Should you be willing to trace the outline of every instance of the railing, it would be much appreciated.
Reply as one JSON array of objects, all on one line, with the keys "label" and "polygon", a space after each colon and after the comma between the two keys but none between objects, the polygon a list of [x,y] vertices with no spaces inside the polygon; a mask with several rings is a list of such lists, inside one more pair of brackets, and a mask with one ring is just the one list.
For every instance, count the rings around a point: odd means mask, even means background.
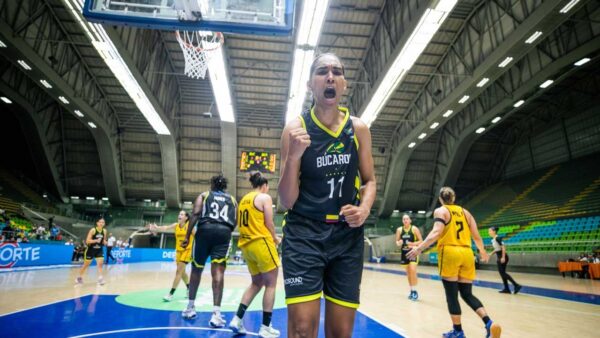
[{"label": "railing", "polygon": [[85,221],[93,221],[92,217],[88,217],[71,210],[62,210],[58,208],[50,207],[45,207],[30,203],[25,202],[21,204],[21,206],[33,211],[60,216],[72,218]]},{"label": "railing", "polygon": [[587,246],[591,249],[600,245],[600,242],[597,240],[577,240],[575,241],[544,241],[532,242],[510,243],[505,243],[506,247],[510,249],[512,247],[520,247],[539,248],[546,247],[569,246]]},{"label": "railing", "polygon": [[369,228],[365,228],[365,232],[364,235],[368,237],[382,236],[393,235],[393,231],[392,233],[389,228],[379,227],[367,227]]}]

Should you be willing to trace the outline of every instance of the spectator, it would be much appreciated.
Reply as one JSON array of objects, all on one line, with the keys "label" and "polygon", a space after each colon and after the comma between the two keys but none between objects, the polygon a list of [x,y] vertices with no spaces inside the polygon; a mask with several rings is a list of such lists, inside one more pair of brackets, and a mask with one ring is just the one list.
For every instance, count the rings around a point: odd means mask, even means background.
[{"label": "spectator", "polygon": [[56,238],[59,234],[59,230],[57,226],[52,226],[50,229],[50,240],[57,240],[57,238]]},{"label": "spectator", "polygon": [[40,241],[46,232],[45,228],[41,223],[36,230],[36,239]]},{"label": "spectator", "polygon": [[79,261],[82,256],[85,249],[84,245],[80,242],[78,242],[77,245],[74,245],[72,257],[72,261]]},{"label": "spectator", "polygon": [[117,261],[116,260],[112,255],[112,250],[115,244],[116,240],[112,233],[110,233],[107,241],[106,256],[106,264],[109,264],[111,257],[113,261]]},{"label": "spectator", "polygon": [[14,231],[12,227],[11,226],[10,221],[8,221],[2,231],[2,235],[3,234],[6,241],[9,241],[14,240]]},{"label": "spectator", "polygon": [[119,248],[123,247],[123,241],[121,237],[118,237],[120,238],[116,241],[116,245],[118,249]]}]

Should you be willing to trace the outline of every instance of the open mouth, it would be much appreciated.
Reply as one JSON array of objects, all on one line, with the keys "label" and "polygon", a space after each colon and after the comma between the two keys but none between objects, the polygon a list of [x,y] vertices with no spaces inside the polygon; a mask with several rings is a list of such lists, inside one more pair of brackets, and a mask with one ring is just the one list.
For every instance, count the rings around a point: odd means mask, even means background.
[{"label": "open mouth", "polygon": [[326,88],[324,92],[324,97],[330,99],[330,98],[334,98],[336,95],[336,90],[333,88]]}]

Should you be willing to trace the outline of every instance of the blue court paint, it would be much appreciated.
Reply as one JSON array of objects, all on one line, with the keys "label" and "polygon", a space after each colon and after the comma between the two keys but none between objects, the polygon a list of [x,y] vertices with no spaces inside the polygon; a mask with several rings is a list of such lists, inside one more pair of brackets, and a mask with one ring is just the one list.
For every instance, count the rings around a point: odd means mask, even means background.
[{"label": "blue court paint", "polygon": [[[573,292],[558,290],[527,286],[523,286],[519,294],[527,294],[540,296],[577,302],[600,305],[600,296],[594,294]],[[499,290],[504,288],[503,283],[475,280],[472,284],[476,286],[490,288]],[[376,267],[364,267],[365,270],[402,275],[406,275],[406,272],[402,271]],[[418,273],[419,278],[435,280],[441,280],[440,276],[431,274]]]},{"label": "blue court paint", "polygon": [[[82,297],[55,303],[7,315],[0,316],[0,327],[2,327],[2,336],[11,337],[74,337],[78,336],[91,337],[150,337],[209,337],[213,338],[232,337],[232,332],[226,329],[212,329],[208,327],[211,312],[198,312],[198,316],[193,320],[183,320],[180,311],[169,311],[153,310],[123,305],[115,301],[116,295],[88,295]],[[391,330],[357,311],[353,333],[353,337],[404,338],[403,336]],[[262,319],[262,311],[247,311],[244,320],[244,324],[249,333],[249,337],[258,332]],[[281,331],[281,337],[286,337],[287,309],[276,309],[273,314],[273,326]],[[228,322],[233,316],[234,312],[222,312]],[[318,337],[325,337],[322,322]],[[322,302],[320,318],[324,318],[324,307]]]}]

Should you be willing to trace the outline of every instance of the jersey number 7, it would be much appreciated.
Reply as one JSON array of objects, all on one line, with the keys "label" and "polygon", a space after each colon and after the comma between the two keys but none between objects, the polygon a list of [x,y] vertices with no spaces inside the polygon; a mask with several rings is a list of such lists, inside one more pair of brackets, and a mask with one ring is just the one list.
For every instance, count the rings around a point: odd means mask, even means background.
[{"label": "jersey number 7", "polygon": [[457,239],[460,239],[460,232],[463,231],[464,227],[463,222],[461,221],[456,221],[456,224],[458,229],[456,233],[457,237]]}]

